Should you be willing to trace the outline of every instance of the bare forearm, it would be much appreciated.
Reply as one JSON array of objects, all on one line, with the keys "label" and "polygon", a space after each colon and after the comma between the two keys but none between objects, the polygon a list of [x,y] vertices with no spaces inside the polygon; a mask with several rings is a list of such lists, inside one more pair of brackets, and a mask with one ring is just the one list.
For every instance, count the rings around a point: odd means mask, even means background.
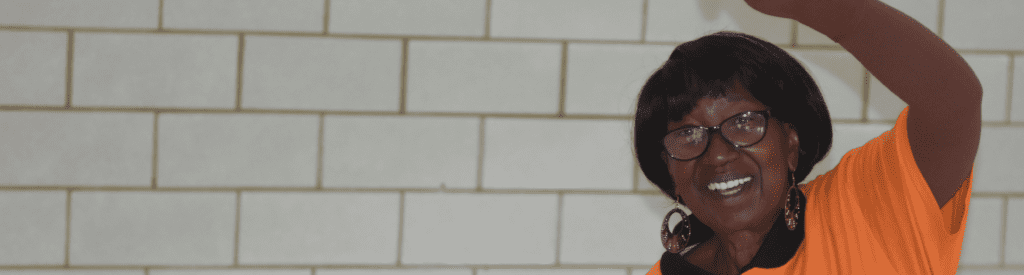
[{"label": "bare forearm", "polygon": [[979,82],[967,63],[948,45],[924,26],[902,13],[876,0],[848,1],[852,6],[820,8],[797,20],[825,34],[837,42],[856,57],[878,80],[911,106],[919,106],[928,108],[957,107],[973,104],[980,108],[982,90]]}]

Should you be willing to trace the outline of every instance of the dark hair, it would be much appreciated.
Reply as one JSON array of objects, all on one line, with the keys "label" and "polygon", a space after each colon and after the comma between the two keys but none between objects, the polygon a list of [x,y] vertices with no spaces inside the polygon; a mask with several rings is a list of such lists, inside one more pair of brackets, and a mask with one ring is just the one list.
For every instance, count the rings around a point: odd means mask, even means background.
[{"label": "dark hair", "polygon": [[738,83],[751,93],[753,97],[769,108],[773,117],[794,127],[798,133],[800,144],[798,166],[794,174],[797,183],[802,181],[829,150],[832,140],[832,130],[830,117],[821,93],[811,77],[797,61],[777,46],[752,36],[733,32],[720,32],[678,45],[667,61],[648,79],[639,96],[634,128],[634,144],[638,163],[646,177],[673,199],[675,185],[661,156],[665,149],[662,141],[667,132],[667,124],[672,121],[678,121],[691,112],[699,99],[706,97],[719,97]]}]

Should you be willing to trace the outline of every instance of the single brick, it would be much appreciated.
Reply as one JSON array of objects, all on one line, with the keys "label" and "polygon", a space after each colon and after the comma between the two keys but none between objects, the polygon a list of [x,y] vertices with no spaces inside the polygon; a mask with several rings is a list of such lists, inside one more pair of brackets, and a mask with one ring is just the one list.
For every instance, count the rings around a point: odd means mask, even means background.
[{"label": "single brick", "polygon": [[317,264],[321,265],[340,264],[389,265],[395,263],[397,256],[399,224],[399,195],[395,193],[380,193],[292,192],[283,193],[267,192],[247,192],[242,194],[238,256],[239,263],[244,265],[283,264]]},{"label": "single brick", "polygon": [[307,269],[281,270],[267,270],[253,269],[231,270],[181,270],[177,269],[173,270],[167,270],[151,269],[149,273],[151,275],[308,275],[312,274],[312,271]]},{"label": "single brick", "polygon": [[242,108],[277,109],[348,110],[361,111],[398,111],[399,104],[402,44],[400,40],[383,40],[266,36],[247,36],[246,40],[241,103]]},{"label": "single brick", "polygon": [[64,261],[64,250],[66,226],[66,191],[0,191],[0,220],[4,221],[0,225],[0,265],[62,265]]},{"label": "single brick", "polygon": [[401,116],[331,116],[325,121],[324,140],[324,158],[323,187],[411,188],[476,188],[479,148],[479,118],[460,118]]},{"label": "single brick", "polygon": [[483,194],[461,193],[407,193],[405,197],[403,239],[400,258],[402,264],[430,265],[503,264],[533,264],[545,265],[554,264],[555,258],[557,196],[552,194]]},{"label": "single brick", "polygon": [[960,260],[960,265],[991,265],[998,264],[999,258],[1001,254],[999,250],[1000,233],[1003,222],[1002,199],[997,197],[973,197],[971,200]]},{"label": "single brick", "polygon": [[531,113],[554,114],[558,111],[559,98],[561,45],[550,43],[470,42],[460,41],[413,41],[409,44],[407,110],[414,112],[468,112],[491,113]]},{"label": "single brick", "polygon": [[324,21],[324,0],[163,0],[163,27],[167,29],[237,30],[256,31],[287,32],[322,32]]},{"label": "single brick", "polygon": [[72,88],[72,106],[168,107],[173,108],[234,108],[235,104],[239,41],[236,35],[156,34],[108,33],[76,33],[74,54]]},{"label": "single brick", "polygon": [[803,67],[810,74],[822,93],[832,119],[860,119],[863,105],[863,85],[864,69],[852,55],[844,51],[814,50],[787,50],[791,55],[800,62]]},{"label": "single brick", "polygon": [[664,216],[672,208],[672,201],[665,196],[659,195],[565,195],[562,216],[560,262],[564,264],[579,265],[593,264],[648,265],[657,261],[665,250],[660,241],[660,230]]},{"label": "single brick", "polygon": [[483,189],[564,189],[631,190],[633,185],[633,159],[630,140],[630,122],[622,120],[519,119],[512,118],[486,118],[484,139]]},{"label": "single brick", "polygon": [[235,187],[244,186],[313,187],[316,182],[318,117],[310,115],[274,114],[213,114],[191,113],[168,113],[160,115],[159,124],[157,184],[162,187],[203,186],[226,186]]},{"label": "single brick", "polygon": [[1024,185],[1020,184],[1020,179],[1024,178],[1024,170],[1020,169],[1020,163],[1024,163],[1024,156],[1018,153],[1024,151],[1024,145],[1018,141],[1024,140],[1024,128],[1018,127],[1000,127],[988,126],[982,128],[980,144],[977,155],[975,158],[973,190],[977,192],[1024,192]]},{"label": "single brick", "polygon": [[591,114],[634,115],[638,96],[642,87],[654,71],[664,64],[675,47],[658,45],[588,44],[569,44],[566,84],[566,93],[565,112],[572,114]]},{"label": "single brick", "polygon": [[0,63],[0,83],[4,83],[0,88],[0,105],[51,105],[63,106],[65,101],[67,53],[67,40],[68,34],[64,32],[36,32],[14,31],[0,31]]},{"label": "single brick", "polygon": [[82,265],[232,265],[235,226],[236,196],[234,192],[143,192],[121,191],[77,191],[72,194],[71,203],[70,262],[72,266]]},{"label": "single brick", "polygon": [[25,111],[5,111],[0,113],[0,141],[0,152],[4,152],[4,157],[0,159],[0,185],[127,186],[147,186],[151,184],[153,144],[153,113],[55,112]]},{"label": "single brick", "polygon": [[490,24],[492,37],[563,39],[620,40],[639,40],[642,22],[642,0],[492,0]]},{"label": "single brick", "polygon": [[959,49],[988,49],[1011,50],[1024,50],[1024,17],[1020,16],[1019,11],[1024,9],[1024,2],[1015,0],[947,0],[945,4],[945,15],[943,37],[952,47]]},{"label": "single brick", "polygon": [[159,0],[117,0],[95,1],[61,0],[6,0],[0,2],[0,25],[27,26],[89,27],[108,28],[137,28],[156,29],[158,24]]},{"label": "single brick", "polygon": [[742,0],[703,1],[699,0],[648,0],[646,41],[666,41],[679,42],[695,40],[701,36],[724,30],[735,31],[750,34],[772,43],[779,44],[789,44],[791,39],[791,20],[765,15],[751,8]]},{"label": "single brick", "polygon": [[471,275],[474,273],[469,269],[465,269],[446,268],[442,269],[345,269],[337,270],[317,269],[317,275]]},{"label": "single brick", "polygon": [[485,18],[486,12],[486,0],[444,0],[422,1],[387,0],[331,0],[331,13],[329,29],[331,33],[440,36],[467,36],[480,37],[484,35]]},{"label": "single brick", "polygon": [[628,270],[621,269],[482,269],[477,273],[480,275],[626,275]]}]

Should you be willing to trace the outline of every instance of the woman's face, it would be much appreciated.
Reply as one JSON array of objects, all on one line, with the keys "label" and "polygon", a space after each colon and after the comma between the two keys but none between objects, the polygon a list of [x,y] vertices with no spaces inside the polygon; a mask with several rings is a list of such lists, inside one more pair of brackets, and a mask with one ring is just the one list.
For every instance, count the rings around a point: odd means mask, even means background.
[{"label": "woman's face", "polygon": [[[765,122],[764,137],[758,142],[747,147],[736,148],[725,140],[721,132],[712,133],[705,153],[694,159],[682,161],[673,158],[666,152],[663,156],[675,185],[676,194],[695,216],[719,234],[727,236],[742,230],[754,230],[770,228],[778,212],[784,205],[790,172],[796,168],[799,145],[796,130],[770,117]],[[700,126],[709,127],[718,126],[731,117],[749,111],[763,111],[768,109],[738,84],[723,97],[715,98],[708,97],[700,99],[693,111],[681,120],[670,122],[667,126],[669,132],[688,126]],[[738,184],[735,188],[721,190],[722,188]]]}]

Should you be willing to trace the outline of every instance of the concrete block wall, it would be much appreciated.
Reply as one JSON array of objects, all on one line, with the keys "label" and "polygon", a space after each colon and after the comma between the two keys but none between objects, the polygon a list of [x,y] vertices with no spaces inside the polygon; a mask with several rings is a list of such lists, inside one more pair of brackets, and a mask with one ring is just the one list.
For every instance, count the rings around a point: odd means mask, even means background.
[{"label": "concrete block wall", "polygon": [[[820,34],[793,21],[761,15],[738,0],[105,0],[0,0],[0,221],[0,275],[84,275],[101,274],[164,275],[521,274],[643,274],[660,257],[659,225],[671,204],[645,180],[632,160],[630,142],[631,115],[640,86],[678,44],[721,29],[755,34],[786,49],[803,63],[822,88],[836,123],[833,153],[812,172],[819,175],[834,166],[842,154],[890,128],[903,103],[869,75],[852,56]],[[983,135],[975,172],[975,186],[961,261],[961,274],[1020,274],[1024,269],[1024,225],[1024,143],[1024,18],[1024,2],[1013,0],[886,0],[942,36],[961,53],[980,77],[985,90]]]}]

